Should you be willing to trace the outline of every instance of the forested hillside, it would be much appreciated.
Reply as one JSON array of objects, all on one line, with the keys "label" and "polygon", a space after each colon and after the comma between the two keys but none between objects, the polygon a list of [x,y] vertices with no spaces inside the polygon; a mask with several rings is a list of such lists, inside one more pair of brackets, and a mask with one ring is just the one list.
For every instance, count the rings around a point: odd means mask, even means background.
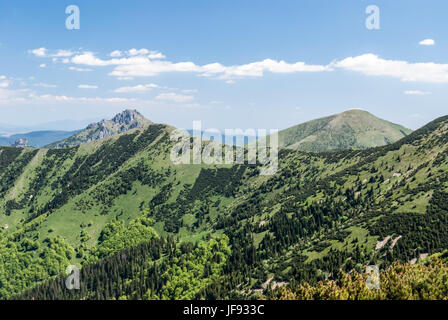
[{"label": "forested hillside", "polygon": [[[285,286],[293,288],[305,283],[313,285],[322,280],[336,279],[340,271],[363,270],[367,264],[377,264],[383,271],[394,262],[415,263],[448,249],[448,116],[436,120],[395,143],[372,149],[326,153],[311,153],[282,149],[279,154],[279,170],[274,176],[261,176],[259,165],[174,165],[169,157],[173,144],[170,140],[171,127],[153,124],[104,139],[65,149],[32,149],[0,148],[0,276],[0,298],[73,299],[146,299],[237,298],[259,297],[264,289]],[[70,264],[81,266],[81,291],[71,292],[65,289],[63,271]]]}]

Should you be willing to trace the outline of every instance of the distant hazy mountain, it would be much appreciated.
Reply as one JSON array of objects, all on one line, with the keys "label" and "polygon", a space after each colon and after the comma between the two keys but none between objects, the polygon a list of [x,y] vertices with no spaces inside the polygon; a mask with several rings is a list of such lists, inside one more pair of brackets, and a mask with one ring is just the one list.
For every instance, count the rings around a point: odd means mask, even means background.
[{"label": "distant hazy mountain", "polygon": [[96,141],[116,134],[123,133],[132,129],[143,127],[150,125],[153,122],[143,117],[137,110],[126,110],[121,113],[117,114],[112,120],[103,120],[99,122],[90,124],[86,128],[67,138],[47,145],[48,148],[61,148],[75,146],[87,142]]},{"label": "distant hazy mountain", "polygon": [[75,134],[77,131],[35,131],[37,132],[32,132],[20,134],[16,134],[6,137],[0,137],[0,146],[10,146],[14,144],[18,140],[22,139],[27,140],[30,146],[39,148],[52,143],[56,141],[59,141]]},{"label": "distant hazy mountain", "polygon": [[359,110],[350,110],[343,113],[330,116],[310,121],[284,130],[279,132],[279,145],[290,149],[313,152],[320,152],[351,149],[363,149],[387,145],[393,143],[410,134],[413,131],[402,126],[380,119],[365,111]]}]

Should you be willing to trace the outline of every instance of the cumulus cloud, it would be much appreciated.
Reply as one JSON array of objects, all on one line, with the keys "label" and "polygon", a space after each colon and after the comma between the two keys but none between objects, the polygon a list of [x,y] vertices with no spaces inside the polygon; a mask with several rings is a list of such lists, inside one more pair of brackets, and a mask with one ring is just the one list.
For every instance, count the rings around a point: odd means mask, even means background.
[{"label": "cumulus cloud", "polygon": [[128,51],[128,55],[133,56],[140,55],[144,55],[149,54],[149,50],[147,49],[137,49],[133,48]]},{"label": "cumulus cloud", "polygon": [[150,59],[162,59],[166,58],[163,54],[157,51],[149,50],[144,48],[142,49],[137,49],[134,48],[129,50],[127,52],[128,57],[129,56],[146,56]]},{"label": "cumulus cloud", "polygon": [[201,68],[202,75],[206,76],[217,75],[224,79],[228,79],[236,77],[262,77],[265,72],[284,74],[306,72],[320,72],[329,70],[328,66],[316,65],[309,65],[303,62],[289,63],[282,61],[278,61],[270,59],[266,59],[264,60],[243,65],[231,66],[224,66],[219,63],[215,63],[206,65]]},{"label": "cumulus cloud", "polygon": [[[172,62],[163,60],[154,60],[147,55],[148,49],[132,49],[128,51],[128,57],[109,59],[108,60],[99,58],[92,52],[87,52],[74,56],[70,61],[75,64],[100,67],[109,66],[114,66],[114,70],[109,75],[122,78],[129,77],[148,77],[170,72],[190,72],[200,74],[201,76],[208,77],[214,76],[223,79],[227,79],[243,77],[262,77],[265,72],[278,73],[284,74],[288,73],[309,72],[320,72],[329,70],[329,66],[315,65],[309,65],[303,62],[290,63],[268,59],[243,65],[225,66],[219,63],[212,63],[201,66],[191,62]],[[159,55],[157,52],[152,55]]]},{"label": "cumulus cloud", "polygon": [[41,48],[35,49],[28,51],[33,54],[37,57],[45,57],[47,54],[47,49],[43,47]]},{"label": "cumulus cloud", "polygon": [[169,101],[178,102],[176,103],[188,102],[194,100],[194,97],[190,95],[185,95],[173,93],[161,93],[163,94],[159,94],[156,98],[156,100]]},{"label": "cumulus cloud", "polygon": [[42,68],[46,68],[46,64],[40,64],[39,67]]},{"label": "cumulus cloud", "polygon": [[149,84],[133,86],[122,87],[115,90],[114,91],[114,92],[119,93],[143,93],[156,88],[160,87],[156,84],[150,83],[152,84]]},{"label": "cumulus cloud", "polygon": [[147,49],[138,49],[132,48],[134,49],[131,49],[127,52],[129,56],[144,55],[149,54],[149,50]]},{"label": "cumulus cloud", "polygon": [[426,39],[419,42],[420,45],[429,46],[434,46],[435,44],[435,40],[431,39]]},{"label": "cumulus cloud", "polygon": [[111,57],[120,57],[122,56],[122,52],[120,50],[116,50],[112,52],[108,55]]},{"label": "cumulus cloud", "polygon": [[[283,74],[305,72],[319,72],[331,70],[329,66],[319,65],[310,65],[303,62],[288,63],[288,62],[269,59],[264,60],[241,65],[226,66],[217,62],[204,65],[197,65],[196,63],[188,61],[182,62],[172,62],[163,59],[167,58],[162,53],[144,48],[140,49],[132,49],[125,51],[116,50],[110,53],[110,59],[103,59],[98,57],[95,53],[88,51],[76,54],[68,50],[58,50],[56,54],[50,55],[46,48],[31,50],[36,56],[43,57],[64,57],[61,62],[93,67],[100,67],[113,66],[114,68],[109,75],[122,79],[127,79],[137,77],[149,77],[170,72],[189,72],[198,74],[205,77],[216,77],[227,80],[231,83],[233,78],[252,77],[262,77],[266,72]],[[74,66],[70,70],[76,70]]]},{"label": "cumulus cloud", "polygon": [[79,87],[77,88],[84,89],[96,89],[99,87],[95,85],[91,85],[81,84],[77,86]]},{"label": "cumulus cloud", "polygon": [[148,56],[149,59],[164,59],[166,58],[163,54],[159,52],[153,51],[154,52],[150,52],[150,54]]},{"label": "cumulus cloud", "polygon": [[0,84],[0,88],[5,88],[9,87],[10,84],[9,81],[1,81]]},{"label": "cumulus cloud", "polygon": [[[70,59],[66,58],[64,62],[74,64],[69,69],[76,71],[92,71],[82,66],[95,67],[113,67],[109,74],[120,80],[129,80],[140,77],[151,77],[166,73],[192,73],[204,77],[210,77],[222,79],[231,85],[237,79],[249,77],[263,77],[266,73],[281,74],[307,73],[314,72],[324,72],[338,70],[347,70],[362,73],[369,76],[386,76],[396,78],[408,82],[448,83],[448,64],[442,64],[431,62],[411,62],[400,60],[383,59],[377,55],[370,53],[338,60],[325,65],[317,65],[299,61],[291,63],[281,60],[268,59],[239,65],[224,65],[218,62],[202,65],[189,61],[174,62],[166,60],[164,55],[159,52],[146,49],[132,49],[125,51],[115,50],[109,54],[109,58],[104,59],[97,56],[94,52],[86,51],[72,55]],[[31,50],[35,55],[42,56],[48,55],[46,48]],[[68,54],[72,51],[58,50],[60,54]],[[148,89],[144,87],[136,87],[135,92]],[[127,87],[123,90],[132,91],[132,87]]]},{"label": "cumulus cloud", "polygon": [[191,62],[186,62],[174,63],[166,61],[152,60],[142,57],[139,58],[127,59],[124,61],[120,61],[115,68],[110,74],[111,76],[120,77],[149,77],[158,75],[162,73],[173,72],[201,72],[200,68]]},{"label": "cumulus cloud", "polygon": [[366,75],[373,76],[387,76],[400,79],[401,81],[408,82],[419,82],[442,83],[448,82],[448,64],[439,64],[431,62],[418,63],[414,63],[398,60],[389,60],[383,59],[374,54],[366,54],[359,56],[346,58],[333,64],[334,67],[352,71],[360,72]]},{"label": "cumulus cloud", "polygon": [[432,93],[427,91],[413,90],[408,90],[404,92],[404,94],[409,95],[429,95]]},{"label": "cumulus cloud", "polygon": [[29,52],[37,57],[55,57],[53,58],[65,57],[65,58],[73,56],[76,53],[70,50],[65,50],[61,49],[56,51],[55,53],[51,54],[48,53],[48,49],[44,47],[40,47],[42,48],[32,49],[34,50],[29,50]]}]

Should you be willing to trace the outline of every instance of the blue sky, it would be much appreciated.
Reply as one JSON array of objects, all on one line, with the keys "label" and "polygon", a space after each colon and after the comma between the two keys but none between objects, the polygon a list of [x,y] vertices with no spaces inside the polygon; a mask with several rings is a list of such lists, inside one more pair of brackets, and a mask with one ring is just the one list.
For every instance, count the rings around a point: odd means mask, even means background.
[{"label": "blue sky", "polygon": [[[259,0],[123,1],[79,0],[65,1],[43,0],[37,1],[0,1],[0,123],[38,127],[50,122],[60,123],[60,129],[71,129],[69,119],[73,126],[112,116],[125,108],[136,108],[151,120],[190,129],[194,120],[201,120],[205,128],[284,128],[315,118],[354,108],[361,108],[383,118],[415,129],[439,116],[447,114],[448,70],[448,31],[446,19],[447,1],[375,0],[315,0],[267,1]],[[376,5],[380,10],[380,30],[368,30],[365,26],[367,5]],[[80,30],[67,30],[65,8],[76,4],[80,10]]]}]

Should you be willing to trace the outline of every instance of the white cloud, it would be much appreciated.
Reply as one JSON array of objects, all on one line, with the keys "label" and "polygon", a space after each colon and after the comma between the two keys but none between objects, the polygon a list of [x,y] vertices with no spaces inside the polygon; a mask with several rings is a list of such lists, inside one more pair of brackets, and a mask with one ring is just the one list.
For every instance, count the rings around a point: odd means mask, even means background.
[{"label": "white cloud", "polygon": [[416,90],[408,90],[404,92],[404,94],[409,95],[428,95],[432,94],[431,92]]},{"label": "white cloud", "polygon": [[73,52],[69,50],[58,50],[57,53],[52,55],[54,57],[66,57],[64,58],[70,57],[74,55],[74,52]]},{"label": "white cloud", "polygon": [[28,51],[33,54],[37,57],[42,57],[40,58],[47,57],[56,57],[54,58],[63,57],[69,57],[74,55],[75,54],[73,51],[69,50],[65,50],[61,49],[57,51],[53,54],[48,54],[48,49],[41,47],[41,48],[30,50]]},{"label": "white cloud", "polygon": [[42,68],[46,68],[46,64],[40,64],[39,67]]},{"label": "white cloud", "polygon": [[373,54],[366,54],[354,57],[350,57],[332,64],[334,67],[352,71],[360,72],[366,75],[373,76],[387,76],[397,78],[405,82],[419,82],[442,83],[448,82],[448,64],[439,64],[431,62],[419,63],[411,63],[406,61],[394,60],[385,60]]},{"label": "white cloud", "polygon": [[6,76],[2,75],[0,75],[0,80],[2,80],[6,79]]},{"label": "white cloud", "polygon": [[115,90],[114,91],[114,92],[119,93],[141,93],[146,92],[155,88],[156,88],[160,87],[156,84],[150,83],[152,84],[140,85],[139,85],[131,87],[130,86],[126,87],[122,87]]},{"label": "white cloud", "polygon": [[79,55],[74,56],[71,60],[72,63],[81,65],[96,66],[106,66],[111,64],[111,61],[118,61],[117,59],[113,59],[108,61],[104,61],[100,59],[95,57],[94,53],[90,52],[86,52]]},{"label": "white cloud", "polygon": [[147,49],[143,49],[145,48],[141,49],[138,50],[134,48],[132,49],[131,49],[127,52],[129,56],[144,55],[149,54],[149,50]]},{"label": "white cloud", "polygon": [[120,57],[122,56],[122,52],[120,50],[116,50],[112,52],[108,55],[111,57]]},{"label": "white cloud", "polygon": [[0,88],[5,88],[9,87],[10,84],[9,81],[1,81],[0,84]]},{"label": "white cloud", "polygon": [[228,79],[236,77],[262,77],[265,72],[284,74],[306,72],[320,72],[329,70],[328,66],[316,65],[309,65],[303,62],[289,63],[282,61],[278,61],[270,59],[266,59],[264,60],[243,65],[231,66],[224,66],[218,63],[209,64],[201,67],[204,76],[208,76],[218,74],[223,79]]},{"label": "white cloud", "polygon": [[420,45],[429,46],[433,46],[435,45],[435,41],[432,39],[426,39],[419,42]]},{"label": "white cloud", "polygon": [[150,59],[164,59],[165,57],[163,54],[157,51],[154,51],[143,48],[142,49],[138,49],[132,48],[134,49],[131,49],[126,52],[128,56],[146,56]]},{"label": "white cloud", "polygon": [[[286,74],[333,71],[337,69],[348,70],[362,73],[369,76],[386,76],[396,78],[406,82],[448,83],[448,64],[440,64],[432,62],[410,62],[402,60],[388,60],[371,53],[350,57],[324,65],[316,65],[299,62],[290,63],[280,60],[267,59],[240,65],[224,65],[218,62],[203,65],[199,65],[191,61],[175,62],[160,59],[166,57],[159,52],[146,49],[132,49],[126,51],[116,50],[110,53],[111,58],[103,59],[92,52],[87,51],[73,55],[69,60],[63,61],[75,64],[68,69],[75,71],[91,71],[91,69],[81,68],[81,66],[100,67],[113,67],[109,74],[120,80],[129,80],[139,77],[151,77],[166,73],[192,73],[204,77],[212,77],[225,80],[228,84],[233,84],[238,79],[248,77],[263,77],[266,73],[281,74]],[[42,56],[49,56],[45,47],[33,50],[34,54]],[[70,54],[68,50],[58,50],[59,53]],[[145,87],[136,87],[136,92],[145,90]],[[130,86],[122,90],[132,90]]]},{"label": "white cloud", "polygon": [[37,87],[50,88],[55,88],[59,86],[51,84],[43,83],[38,83],[33,85]]},{"label": "white cloud", "polygon": [[69,66],[69,70],[80,72],[88,72],[93,71],[92,69],[84,68],[80,68],[71,66],[70,68]]},{"label": "white cloud", "polygon": [[47,49],[43,47],[41,48],[35,49],[28,51],[33,54],[37,57],[45,57],[47,54]]},{"label": "white cloud", "polygon": [[126,63],[121,63],[117,64],[116,68],[109,74],[117,77],[147,77],[154,76],[158,75],[162,73],[173,72],[200,72],[200,68],[191,62],[172,63],[172,62],[154,60],[150,60],[146,58],[139,58],[140,62],[134,59],[127,59]]},{"label": "white cloud", "polygon": [[79,87],[77,88],[84,89],[96,89],[99,87],[95,85],[91,85],[81,84],[77,86]]},{"label": "white cloud", "polygon": [[155,51],[151,51],[149,55],[148,56],[149,59],[155,59],[153,60],[160,59],[165,59],[166,57],[162,53]]},{"label": "white cloud", "polygon": [[112,97],[77,97],[61,95],[44,94],[40,95],[28,89],[13,90],[0,88],[0,104],[3,105],[13,103],[36,104],[42,104],[42,103],[59,105],[61,102],[79,104],[79,103],[86,104],[98,104],[98,103],[123,105],[136,106],[154,105],[156,103],[152,100],[144,100],[132,98]]},{"label": "white cloud", "polygon": [[194,97],[190,95],[184,95],[173,93],[161,93],[163,94],[159,94],[156,98],[156,100],[171,101],[180,103],[184,102],[188,102],[194,100]]},{"label": "white cloud", "polygon": [[[268,59],[243,65],[229,66],[225,66],[219,63],[213,63],[201,66],[191,62],[174,62],[157,60],[153,60],[154,56],[159,58],[164,57],[161,53],[152,52],[146,49],[131,49],[127,53],[130,57],[116,58],[107,60],[99,58],[92,52],[87,52],[74,56],[70,61],[75,64],[100,67],[111,66],[116,67],[109,75],[121,78],[130,77],[148,77],[170,72],[190,72],[199,74],[205,77],[215,76],[224,79],[231,80],[231,78],[248,77],[262,77],[265,72],[278,73],[319,72],[331,70],[328,66],[316,65],[309,65],[303,62],[290,63]],[[145,55],[149,52],[149,56]]]},{"label": "white cloud", "polygon": [[[332,70],[330,66],[320,65],[309,65],[303,62],[288,63],[284,61],[279,61],[271,59],[240,65],[225,66],[220,63],[212,63],[204,65],[198,65],[193,62],[174,62],[161,60],[166,58],[162,53],[144,48],[140,49],[134,48],[124,52],[119,50],[115,50],[109,54],[112,59],[104,59],[97,57],[95,53],[88,51],[77,54],[69,50],[58,50],[56,54],[48,54],[46,47],[30,51],[35,55],[41,57],[53,57],[54,62],[72,63],[76,65],[82,65],[94,67],[100,67],[113,66],[114,68],[109,74],[120,79],[127,79],[137,77],[148,77],[171,72],[189,72],[198,74],[205,77],[215,77],[226,80],[230,83],[233,83],[233,79],[245,77],[262,77],[266,72],[282,74],[305,72],[319,72]],[[83,68],[70,67],[70,70],[81,71]]]}]

